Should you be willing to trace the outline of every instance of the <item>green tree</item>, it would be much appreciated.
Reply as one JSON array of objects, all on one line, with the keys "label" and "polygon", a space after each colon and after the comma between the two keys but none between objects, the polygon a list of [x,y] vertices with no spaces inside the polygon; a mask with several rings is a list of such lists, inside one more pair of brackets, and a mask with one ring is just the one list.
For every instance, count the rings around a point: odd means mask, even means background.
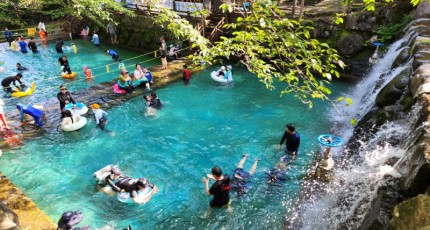
[{"label": "green tree", "polygon": [[[166,14],[160,14],[155,19],[161,23],[167,23],[167,27],[179,37],[184,37],[190,39],[201,49],[204,54],[205,61],[210,63],[222,58],[239,58],[241,63],[251,72],[255,74],[268,89],[274,89],[274,80],[285,82],[285,87],[281,94],[292,93],[303,102],[311,106],[313,105],[312,98],[329,99],[328,96],[331,92],[327,86],[333,77],[340,77],[336,67],[343,67],[336,50],[332,49],[326,43],[322,43],[315,39],[311,38],[312,23],[308,21],[288,19],[278,8],[276,4],[267,0],[261,0],[251,3],[252,12],[245,12],[243,16],[238,18],[236,22],[225,25],[225,29],[230,31],[230,36],[221,37],[221,41],[211,44],[203,38],[185,21],[176,16],[174,12],[163,9]],[[221,7],[225,10],[233,9],[231,5],[225,4]]]}]

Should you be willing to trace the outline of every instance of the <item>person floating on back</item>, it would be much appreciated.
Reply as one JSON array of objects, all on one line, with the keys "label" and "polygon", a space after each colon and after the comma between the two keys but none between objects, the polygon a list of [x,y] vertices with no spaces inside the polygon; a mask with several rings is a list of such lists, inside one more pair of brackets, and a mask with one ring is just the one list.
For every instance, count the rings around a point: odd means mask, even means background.
[{"label": "person floating on back", "polygon": [[[134,203],[139,204],[144,204],[148,202],[151,199],[152,195],[156,194],[158,192],[158,188],[148,180],[147,179],[142,177],[143,178],[136,179],[126,178],[117,182],[115,184],[120,190],[124,190],[125,192],[129,193]],[[147,197],[143,198],[139,196],[139,192],[144,193],[148,189],[152,189],[151,194]]]},{"label": "person floating on back", "polygon": [[286,129],[282,137],[279,145],[278,146],[278,150],[280,150],[282,145],[285,141],[286,144],[285,153],[291,155],[294,160],[298,154],[300,143],[300,137],[299,133],[295,130],[295,126],[291,124],[286,124]]},{"label": "person floating on back", "polygon": [[[228,174],[222,175],[222,171],[218,166],[214,166],[211,170],[212,174],[207,174],[208,178],[204,177],[203,177],[202,181],[205,185],[205,189],[206,193],[209,197],[213,195],[214,197],[210,202],[210,206],[213,207],[221,207],[228,204],[230,200],[229,191],[230,193],[230,178]],[[210,178],[216,181],[215,182],[209,189],[209,183],[208,179]]]},{"label": "person floating on back", "polygon": [[234,171],[234,175],[232,180],[230,184],[231,191],[236,191],[238,197],[242,196],[247,193],[247,192],[251,186],[249,181],[255,172],[257,168],[257,166],[259,159],[255,159],[253,164],[249,172],[244,170],[243,168],[248,156],[247,154],[243,154],[243,156],[239,163],[237,167]]},{"label": "person floating on back", "polygon": [[110,49],[106,49],[105,52],[109,54],[116,63],[119,59],[119,56],[114,50]]}]

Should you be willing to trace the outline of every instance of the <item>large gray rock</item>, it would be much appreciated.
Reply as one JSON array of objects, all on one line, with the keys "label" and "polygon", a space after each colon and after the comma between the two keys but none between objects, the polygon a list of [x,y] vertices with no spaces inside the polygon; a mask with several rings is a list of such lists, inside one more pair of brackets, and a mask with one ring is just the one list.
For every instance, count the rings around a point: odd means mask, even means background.
[{"label": "large gray rock", "polygon": [[409,69],[406,69],[400,73],[390,82],[380,91],[376,98],[375,102],[377,106],[381,108],[390,105],[394,104],[395,102],[399,100],[404,93],[404,91],[408,84],[410,73],[411,75],[411,68],[407,68]]},{"label": "large gray rock", "polygon": [[392,68],[396,68],[400,66],[406,62],[409,58],[410,57],[409,50],[410,52],[410,47],[403,47],[399,54],[396,58],[393,63]]},{"label": "large gray rock", "polygon": [[423,1],[425,2],[420,3],[417,7],[415,12],[413,16],[414,19],[425,18],[430,18],[430,6],[428,2],[427,1]]},{"label": "large gray rock", "polygon": [[421,65],[417,70],[415,70],[411,77],[409,81],[409,87],[410,91],[414,98],[416,98],[421,95],[425,93],[430,93],[430,65],[429,63]]},{"label": "large gray rock", "polygon": [[349,34],[340,38],[337,44],[338,49],[340,53],[341,54],[349,58],[353,57],[361,51],[363,47],[362,45],[363,43],[363,37],[357,34]]}]

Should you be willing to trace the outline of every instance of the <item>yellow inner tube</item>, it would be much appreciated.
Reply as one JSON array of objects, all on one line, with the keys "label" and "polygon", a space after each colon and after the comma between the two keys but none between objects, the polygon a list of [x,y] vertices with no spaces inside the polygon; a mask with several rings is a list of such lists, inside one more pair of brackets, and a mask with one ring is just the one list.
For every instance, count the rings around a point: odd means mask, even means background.
[{"label": "yellow inner tube", "polygon": [[27,90],[25,91],[16,91],[11,94],[12,97],[22,97],[32,95],[33,93],[36,89],[35,83],[33,81],[31,84],[31,87],[27,88]]},{"label": "yellow inner tube", "polygon": [[63,73],[60,75],[64,78],[72,78],[76,77],[77,73],[75,72],[70,73],[72,74]]}]

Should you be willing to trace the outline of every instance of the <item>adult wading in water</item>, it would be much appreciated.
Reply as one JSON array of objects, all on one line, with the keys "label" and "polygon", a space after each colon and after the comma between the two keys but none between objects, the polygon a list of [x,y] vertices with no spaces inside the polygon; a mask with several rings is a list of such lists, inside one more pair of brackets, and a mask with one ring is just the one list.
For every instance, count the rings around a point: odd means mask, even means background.
[{"label": "adult wading in water", "polygon": [[57,97],[60,103],[61,117],[62,119],[65,115],[65,111],[64,109],[67,103],[68,104],[69,102],[73,103],[73,108],[76,108],[76,103],[74,99],[70,93],[70,92],[67,91],[67,87],[63,85],[60,86],[60,91],[57,95]]}]

